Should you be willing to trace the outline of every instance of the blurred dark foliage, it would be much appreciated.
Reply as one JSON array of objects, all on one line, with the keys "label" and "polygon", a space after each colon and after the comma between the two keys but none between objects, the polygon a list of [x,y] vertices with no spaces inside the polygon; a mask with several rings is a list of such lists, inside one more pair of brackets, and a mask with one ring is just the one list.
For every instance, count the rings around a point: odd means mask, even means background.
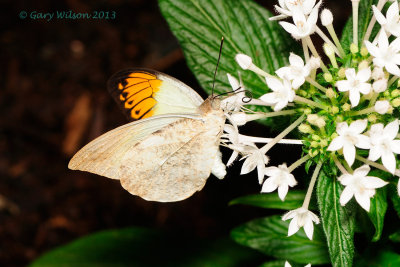
[{"label": "blurred dark foliage", "polygon": [[[0,85],[0,266],[24,266],[44,252],[74,239],[99,230],[137,225],[157,228],[182,235],[208,237],[227,235],[231,228],[251,219],[265,215],[265,211],[254,208],[237,206],[227,207],[229,200],[242,195],[259,192],[260,188],[254,173],[238,177],[241,163],[229,168],[229,175],[223,182],[211,177],[203,191],[182,202],[166,204],[147,202],[126,192],[117,181],[86,173],[68,170],[67,165],[70,158],[80,147],[101,134],[127,122],[105,89],[107,80],[114,72],[127,67],[143,67],[156,69],[180,79],[204,95],[194,77],[187,68],[180,48],[158,10],[157,1],[140,0],[126,1],[119,0],[107,1],[1,1],[0,22]],[[51,12],[69,10],[76,12],[116,11],[115,20],[46,20],[19,19],[20,11],[35,12]],[[300,153],[299,147],[280,147],[271,150],[272,164],[294,161]],[[337,16],[335,24],[340,30],[350,11],[350,1],[333,1],[327,4]],[[254,135],[264,135],[268,130],[254,123],[246,127],[245,132]],[[275,1],[257,1],[271,10]],[[225,158],[229,156],[229,151],[224,151]]]}]

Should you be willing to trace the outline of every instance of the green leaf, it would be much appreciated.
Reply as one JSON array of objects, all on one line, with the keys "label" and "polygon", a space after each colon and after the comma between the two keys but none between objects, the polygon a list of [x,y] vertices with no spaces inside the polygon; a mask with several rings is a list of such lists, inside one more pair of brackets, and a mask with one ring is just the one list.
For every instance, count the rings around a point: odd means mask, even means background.
[{"label": "green leaf", "polygon": [[396,232],[390,235],[389,238],[392,242],[399,243],[400,241],[400,231]]},{"label": "green leaf", "polygon": [[327,240],[330,255],[333,266],[351,267],[354,254],[354,241],[355,215],[351,208],[349,202],[346,206],[342,207],[339,202],[340,195],[342,191],[342,187],[335,177],[327,177],[322,170],[318,178],[317,189],[317,198],[323,227]]},{"label": "green leaf", "polygon": [[125,229],[104,231],[79,239],[45,254],[31,264],[30,267],[47,267],[54,266],[61,267],[66,266],[83,267],[100,267],[155,266],[241,266],[248,265],[261,257],[254,251],[241,247],[229,239],[223,239],[207,241],[190,238],[184,238],[174,235],[166,235],[154,230],[142,228],[127,228]]},{"label": "green leaf", "polygon": [[355,266],[358,267],[362,267],[366,266],[371,267],[393,267],[400,266],[400,255],[394,252],[390,251],[382,251],[377,253],[376,251],[370,251],[370,252],[367,256],[362,258],[360,261],[356,262]]},{"label": "green leaf", "polygon": [[232,230],[231,235],[234,240],[240,244],[251,247],[260,251],[267,255],[286,260],[306,264],[310,263],[315,264],[329,263],[329,256],[322,230],[317,224],[314,230],[313,240],[308,239],[303,230],[301,230],[294,235],[289,237],[287,235],[289,222],[283,222],[280,216],[272,216],[270,217],[253,220]]},{"label": "green leaf", "polygon": [[[375,242],[379,240],[381,236],[383,228],[384,220],[388,204],[387,203],[387,187],[382,187],[384,188],[377,189],[375,196],[371,200],[370,205],[371,203],[370,210],[368,215],[375,228],[375,233],[372,239]],[[391,177],[392,175],[379,170],[375,170],[371,172],[370,171],[369,176],[373,176],[377,177],[384,178],[384,180],[388,180],[387,176]]]},{"label": "green leaf", "polygon": [[244,85],[256,98],[266,93],[267,89],[264,78],[249,71],[242,70],[234,60],[236,53],[244,53],[253,58],[253,63],[268,73],[274,73],[276,69],[287,64],[290,51],[299,52],[300,47],[277,23],[267,20],[272,15],[269,11],[250,0],[233,1],[227,0],[159,0],[159,6],[172,31],[180,42],[188,65],[206,92],[211,93],[214,72],[218,57],[220,42],[222,35],[225,40],[216,80],[215,90],[220,93],[232,90],[225,74],[229,73],[237,77],[238,71],[241,71]]},{"label": "green leaf", "polygon": [[[378,0],[361,0],[359,4],[358,28],[358,40],[360,47],[363,43],[362,41],[370,21],[373,14],[371,6],[377,4]],[[353,19],[354,18],[350,17],[347,22],[342,32],[341,41],[342,46],[345,51],[349,51],[351,43],[353,42]],[[377,31],[377,22],[370,38],[371,39],[376,35]],[[348,2],[349,7],[350,9],[352,3]]]},{"label": "green leaf", "polygon": [[[282,267],[284,266],[286,261],[284,260],[278,260],[280,261],[276,261],[266,262],[259,266],[260,267]],[[292,267],[294,267],[293,264]]]},{"label": "green leaf", "polygon": [[[254,206],[264,208],[276,209],[291,210],[298,208],[302,205],[305,197],[305,192],[301,191],[290,190],[285,198],[284,202],[280,199],[277,193],[259,194],[249,195],[237,198],[230,201],[229,205],[241,204]],[[310,209],[316,210],[316,204],[312,202],[310,204]]]},{"label": "green leaf", "polygon": [[396,211],[398,216],[400,217],[400,198],[398,194],[396,186],[393,184],[389,184],[386,186],[390,189],[388,189],[390,198],[393,204],[393,206]]}]

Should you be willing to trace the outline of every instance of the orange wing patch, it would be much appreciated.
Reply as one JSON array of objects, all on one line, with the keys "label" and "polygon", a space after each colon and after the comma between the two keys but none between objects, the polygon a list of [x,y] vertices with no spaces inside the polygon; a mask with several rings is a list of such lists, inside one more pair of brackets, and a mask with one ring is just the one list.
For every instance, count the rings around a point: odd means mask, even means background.
[{"label": "orange wing patch", "polygon": [[157,102],[154,98],[154,94],[158,91],[162,83],[155,74],[141,70],[137,70],[137,71],[118,73],[114,79],[110,89],[116,98],[117,95],[113,92],[117,91],[118,99],[122,107],[127,113],[131,120],[137,120],[150,117],[153,115],[154,111],[153,109]]}]

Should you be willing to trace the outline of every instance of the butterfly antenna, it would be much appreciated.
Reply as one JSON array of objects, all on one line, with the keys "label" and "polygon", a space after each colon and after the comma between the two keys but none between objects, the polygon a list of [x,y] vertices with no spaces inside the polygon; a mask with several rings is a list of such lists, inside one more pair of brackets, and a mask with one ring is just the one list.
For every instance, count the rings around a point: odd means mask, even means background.
[{"label": "butterfly antenna", "polygon": [[214,95],[214,91],[215,85],[216,76],[218,68],[218,67],[220,60],[222,52],[222,48],[224,40],[224,37],[222,37],[221,40],[219,52],[218,58],[215,71],[214,74],[212,89],[212,95]]}]

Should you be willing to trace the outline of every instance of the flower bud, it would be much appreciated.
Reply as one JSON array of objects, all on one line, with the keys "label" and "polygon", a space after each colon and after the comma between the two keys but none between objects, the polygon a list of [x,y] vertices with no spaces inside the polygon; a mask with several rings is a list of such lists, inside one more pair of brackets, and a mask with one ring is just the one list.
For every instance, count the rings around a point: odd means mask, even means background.
[{"label": "flower bud", "polygon": [[319,147],[319,143],[316,141],[312,141],[310,144],[311,147],[315,148]]},{"label": "flower bud", "polygon": [[390,106],[390,104],[387,100],[383,100],[381,101],[377,101],[375,104],[374,108],[377,113],[381,114],[385,114],[388,110]]},{"label": "flower bud", "polygon": [[344,68],[340,68],[338,72],[339,79],[340,78],[342,79],[346,77],[345,73],[346,69]]},{"label": "flower bud", "polygon": [[238,63],[241,68],[245,70],[249,68],[253,63],[252,62],[252,58],[244,54],[237,54],[235,57],[236,62]]},{"label": "flower bud", "polygon": [[359,49],[357,45],[353,43],[352,43],[350,47],[350,50],[352,54],[355,54],[359,52]]},{"label": "flower bud", "polygon": [[329,146],[328,145],[328,143],[326,139],[322,139],[320,142],[320,146],[323,147]]},{"label": "flower bud", "polygon": [[331,25],[332,25],[333,21],[333,17],[332,12],[328,9],[324,9],[321,13],[321,15],[320,16],[322,25],[326,27],[326,26]]},{"label": "flower bud", "polygon": [[328,57],[335,56],[335,52],[334,49],[331,44],[325,43],[323,46],[324,51],[325,53]]},{"label": "flower bud", "polygon": [[387,88],[387,80],[383,78],[382,79],[376,80],[372,85],[374,92],[379,93],[384,92]]},{"label": "flower bud", "polygon": [[319,118],[318,115],[314,114],[309,114],[307,117],[307,121],[312,124],[315,124],[316,120]]},{"label": "flower bud", "polygon": [[373,72],[372,70],[372,75],[371,75],[374,80],[378,80],[384,78],[385,75],[383,69],[379,67],[374,67]]},{"label": "flower bud", "polygon": [[321,140],[320,139],[320,136],[315,134],[311,136],[312,140],[317,141]]},{"label": "flower bud", "polygon": [[351,109],[351,105],[347,103],[345,103],[342,107],[343,111],[349,111]]},{"label": "flower bud", "polygon": [[300,132],[305,133],[313,133],[314,131],[311,127],[310,125],[306,124],[302,123],[304,124],[300,124],[298,128]]},{"label": "flower bud", "polygon": [[320,58],[314,57],[312,56],[308,62],[311,69],[311,70],[316,69],[318,69],[320,66]]},{"label": "flower bud", "polygon": [[312,110],[309,108],[304,108],[303,113],[307,115],[310,114],[311,114]]},{"label": "flower bud", "polygon": [[400,106],[400,98],[395,98],[397,99],[393,99],[391,102],[392,106],[397,108],[398,107]]},{"label": "flower bud", "polygon": [[336,97],[336,93],[335,92],[332,88],[328,88],[326,92],[326,96],[331,99],[331,98],[335,98]]},{"label": "flower bud", "polygon": [[366,47],[362,47],[360,51],[360,53],[363,57],[367,57],[369,54],[368,49]]},{"label": "flower bud", "polygon": [[333,78],[331,74],[329,73],[324,73],[323,76],[326,82],[328,82],[328,83],[332,82]]},{"label": "flower bud", "polygon": [[374,123],[377,121],[377,116],[375,114],[371,114],[367,116],[369,117],[367,118],[369,122]]},{"label": "flower bud", "polygon": [[333,114],[337,114],[339,112],[339,108],[336,106],[332,106],[331,109],[331,111]]},{"label": "flower bud", "polygon": [[391,96],[392,98],[396,98],[396,97],[400,96],[400,90],[398,89],[396,89],[391,92]]},{"label": "flower bud", "polygon": [[336,139],[334,138],[338,137],[338,135],[335,131],[331,136],[331,140]]},{"label": "flower bud", "polygon": [[390,106],[389,107],[386,113],[388,114],[392,114],[394,109],[392,108],[394,107]]},{"label": "flower bud", "polygon": [[365,69],[369,67],[369,65],[368,61],[364,60],[360,62],[358,66],[359,71],[360,70]]},{"label": "flower bud", "polygon": [[326,123],[324,119],[325,118],[320,117],[315,121],[315,125],[320,128],[321,128],[325,127]]}]

